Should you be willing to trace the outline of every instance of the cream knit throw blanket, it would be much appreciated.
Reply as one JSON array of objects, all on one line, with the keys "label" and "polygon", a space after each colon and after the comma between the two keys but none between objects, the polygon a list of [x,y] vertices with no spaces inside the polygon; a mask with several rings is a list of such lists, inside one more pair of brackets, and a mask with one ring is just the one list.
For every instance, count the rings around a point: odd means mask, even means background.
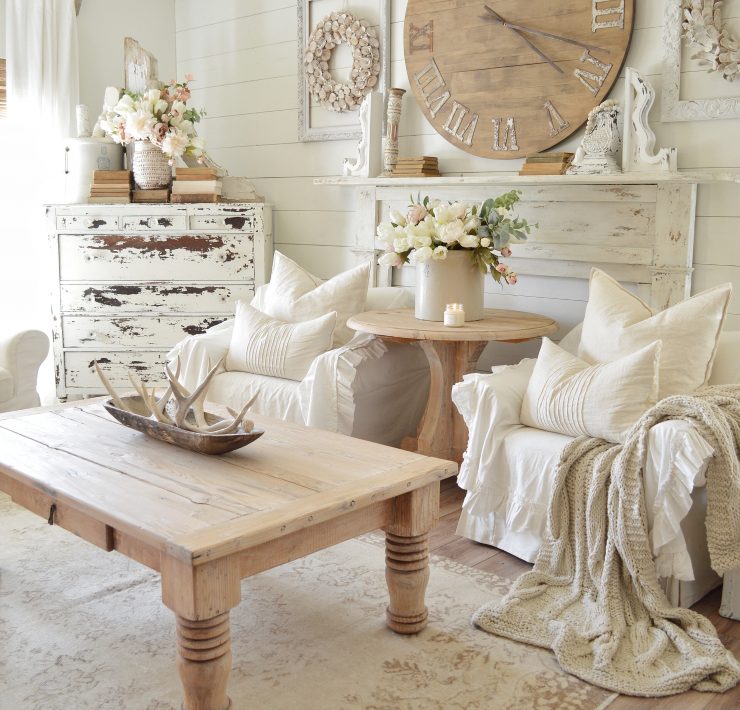
[{"label": "cream knit throw blanket", "polygon": [[671,607],[659,584],[649,543],[642,485],[642,470],[650,427],[663,420],[680,418],[692,421],[716,452],[706,474],[708,500],[706,526],[712,567],[720,574],[740,564],[740,386],[707,387],[692,396],[673,396],[659,402],[635,424],[623,445],[613,445],[598,439],[578,438],[564,449],[556,474],[556,484],[548,515],[548,536],[538,555],[533,570],[521,576],[501,603],[486,605],[476,612],[472,622],[490,632],[553,650],[562,668],[586,681],[627,695],[662,696],[693,689],[720,692],[733,687],[740,681],[740,664],[719,640],[711,622],[693,610]]}]

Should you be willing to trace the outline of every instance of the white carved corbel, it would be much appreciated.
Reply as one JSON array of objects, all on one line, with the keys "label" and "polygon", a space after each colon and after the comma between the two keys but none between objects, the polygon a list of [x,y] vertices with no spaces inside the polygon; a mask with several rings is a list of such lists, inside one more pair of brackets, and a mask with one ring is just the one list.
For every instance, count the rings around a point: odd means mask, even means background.
[{"label": "white carved corbel", "polygon": [[677,172],[677,148],[664,148],[655,152],[655,135],[649,124],[648,116],[655,100],[655,90],[634,68],[627,67],[625,71],[624,131],[622,161],[623,172]]},{"label": "white carved corbel", "polygon": [[360,107],[359,114],[362,136],[357,146],[356,158],[354,162],[348,159],[344,161],[342,175],[350,177],[377,177],[381,171],[381,152],[383,121],[383,96],[378,92],[371,92],[364,99]]}]

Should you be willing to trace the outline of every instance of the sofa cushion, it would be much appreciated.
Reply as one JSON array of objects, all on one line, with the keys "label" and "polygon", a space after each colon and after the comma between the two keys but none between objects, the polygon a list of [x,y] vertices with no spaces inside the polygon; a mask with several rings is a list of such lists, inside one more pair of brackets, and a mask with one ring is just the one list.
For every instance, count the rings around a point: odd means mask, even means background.
[{"label": "sofa cushion", "polygon": [[332,312],[317,318],[297,323],[288,323],[275,319],[244,302],[238,300],[233,330],[226,359],[226,369],[302,381],[314,359],[330,348],[336,321],[336,313]]},{"label": "sofa cushion", "polygon": [[14,381],[12,375],[7,369],[0,367],[0,402],[6,401],[12,398],[14,393]]},{"label": "sofa cushion", "polygon": [[644,302],[602,271],[594,268],[591,273],[589,293],[578,354],[584,360],[590,363],[611,362],[638,350],[657,340],[663,341],[660,369],[660,398],[675,394],[688,394],[708,382],[732,289],[730,284],[720,285],[656,313]]},{"label": "sofa cushion", "polygon": [[661,350],[661,341],[653,342],[636,352],[609,363],[590,365],[562,349],[547,338],[543,338],[542,345],[522,403],[521,422],[526,425],[571,436],[583,435],[601,438],[613,442],[622,442],[630,428],[649,407],[657,401],[658,385],[658,367]]},{"label": "sofa cushion", "polygon": [[230,407],[238,412],[256,393],[257,398],[250,408],[250,412],[304,425],[299,394],[300,382],[292,380],[242,372],[223,372],[215,376],[208,388],[207,401],[220,405]]},{"label": "sofa cushion", "polygon": [[271,280],[261,299],[261,310],[273,317],[288,322],[297,322],[316,318],[332,312],[336,312],[336,328],[333,340],[334,347],[347,343],[355,334],[346,324],[349,317],[365,310],[369,282],[370,266],[369,262],[339,274],[325,282],[311,274],[286,256],[276,251],[273,260]]}]

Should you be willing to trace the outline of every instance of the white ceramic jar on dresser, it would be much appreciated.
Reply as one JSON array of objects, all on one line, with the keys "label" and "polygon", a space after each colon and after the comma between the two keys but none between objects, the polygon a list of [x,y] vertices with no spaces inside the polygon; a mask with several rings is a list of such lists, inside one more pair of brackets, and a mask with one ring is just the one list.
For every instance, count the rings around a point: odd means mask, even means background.
[{"label": "white ceramic jar on dresser", "polygon": [[47,206],[56,278],[53,300],[53,330],[57,396],[64,399],[70,396],[105,394],[92,365],[97,360],[114,385],[130,386],[127,375],[129,368],[152,386],[164,382],[163,370],[166,352],[186,335],[199,333],[233,315],[236,299],[252,299],[255,288],[267,282],[272,258],[271,207],[261,203],[175,204],[131,204],[113,205],[91,204]]}]

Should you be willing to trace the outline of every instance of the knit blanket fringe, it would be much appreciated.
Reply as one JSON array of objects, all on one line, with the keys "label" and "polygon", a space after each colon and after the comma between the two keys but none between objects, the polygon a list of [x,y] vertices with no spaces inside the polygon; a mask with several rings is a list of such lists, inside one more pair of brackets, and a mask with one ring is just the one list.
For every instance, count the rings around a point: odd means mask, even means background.
[{"label": "knit blanket fringe", "polygon": [[621,446],[582,436],[564,448],[556,473],[556,486],[548,513],[548,533],[532,570],[522,575],[502,601],[481,607],[472,617],[475,625],[492,633],[552,650],[563,669],[588,682],[627,695],[658,697],[694,690],[724,692],[740,682],[740,664],[721,642],[710,620],[691,610],[671,606],[659,583],[649,543],[642,479],[649,429],[666,418],[690,420],[716,452],[707,470],[707,539],[712,566],[720,575],[740,564],[740,385],[705,387],[691,396],[675,396],[664,399],[642,416]]}]

